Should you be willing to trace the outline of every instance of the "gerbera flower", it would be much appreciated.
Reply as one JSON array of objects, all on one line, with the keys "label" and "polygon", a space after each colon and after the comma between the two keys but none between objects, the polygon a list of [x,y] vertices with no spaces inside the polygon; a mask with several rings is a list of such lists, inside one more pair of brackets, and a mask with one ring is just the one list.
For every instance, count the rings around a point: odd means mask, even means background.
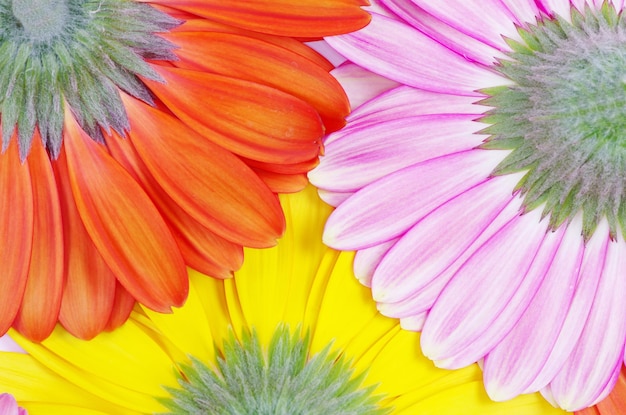
[{"label": "gerbera flower", "polygon": [[358,284],[351,270],[353,254],[334,251],[321,244],[321,233],[330,208],[319,201],[311,186],[306,192],[282,197],[288,228],[278,246],[268,250],[247,250],[245,263],[234,279],[216,280],[192,272],[189,299],[183,307],[168,315],[156,313],[143,306],[135,309],[127,323],[114,332],[101,334],[90,341],[78,340],[59,327],[49,338],[40,343],[30,342],[14,331],[10,334],[29,353],[0,352],[0,389],[12,393],[31,414],[139,414],[152,413],[195,414],[203,413],[236,414],[367,414],[388,413],[392,407],[397,414],[557,414],[563,412],[552,407],[537,394],[524,396],[505,403],[494,403],[487,398],[480,381],[480,372],[476,364],[454,373],[436,368],[414,348],[419,334],[401,330],[397,321],[379,315],[367,289]]},{"label": "gerbera flower", "polygon": [[358,29],[369,21],[360,0],[299,1],[297,6],[281,0],[246,2],[156,0],[149,4],[128,0],[17,0],[0,2],[0,108],[2,141],[1,176],[0,252],[3,274],[0,295],[0,334],[12,326],[31,339],[41,340],[50,334],[58,320],[74,335],[87,339],[126,320],[136,300],[156,311],[165,312],[184,303],[188,288],[186,265],[217,278],[229,277],[242,263],[242,246],[271,247],[284,230],[284,219],[275,192],[300,190],[306,183],[305,173],[316,164],[323,132],[340,128],[349,106],[338,83],[327,73],[333,66],[294,37],[311,38]]},{"label": "gerbera flower", "polygon": [[336,249],[358,250],[354,266],[360,280],[369,286],[382,314],[400,318],[404,328],[422,331],[421,350],[440,367],[454,369],[482,360],[487,393],[496,401],[539,390],[552,402],[571,411],[595,404],[610,393],[622,366],[626,333],[626,308],[622,299],[626,284],[626,246],[623,236],[626,225],[624,132],[626,125],[626,25],[621,2],[549,1],[469,1],[383,0],[376,2],[371,25],[356,33],[327,39],[331,46],[357,65],[401,85],[356,108],[344,130],[330,135],[325,142],[325,156],[309,178],[337,208],[328,221],[323,240]]}]

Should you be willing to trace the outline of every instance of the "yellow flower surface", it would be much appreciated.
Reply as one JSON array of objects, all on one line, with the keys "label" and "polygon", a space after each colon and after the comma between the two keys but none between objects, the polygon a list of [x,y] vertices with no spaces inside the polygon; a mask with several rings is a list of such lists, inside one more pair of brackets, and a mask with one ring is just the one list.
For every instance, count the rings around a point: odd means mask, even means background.
[{"label": "yellow flower surface", "polygon": [[255,331],[265,351],[278,326],[285,324],[295,333],[297,326],[311,335],[309,358],[329,346],[354,368],[354,376],[366,373],[359,390],[374,385],[379,407],[392,409],[393,414],[505,414],[509,415],[558,414],[563,412],[552,407],[538,394],[524,395],[510,401],[498,403],[489,400],[483,388],[480,369],[475,365],[455,371],[437,369],[418,349],[419,334],[401,330],[398,321],[379,314],[367,288],[360,285],[352,273],[352,253],[339,253],[321,244],[323,225],[331,209],[317,199],[316,191],[309,187],[304,192],[280,197],[287,221],[287,232],[276,247],[266,250],[247,250],[245,264],[233,279],[217,280],[192,272],[189,298],[184,306],[167,315],[136,307],[127,323],[114,332],[100,334],[90,341],[78,340],[59,327],[43,343],[33,343],[13,331],[11,335],[28,354],[0,352],[0,391],[12,393],[30,415],[115,414],[128,415],[168,412],[162,401],[170,396],[167,388],[180,388],[178,380],[183,367],[190,364],[192,357],[213,368],[222,354],[224,341],[233,333],[240,338],[243,332]]}]

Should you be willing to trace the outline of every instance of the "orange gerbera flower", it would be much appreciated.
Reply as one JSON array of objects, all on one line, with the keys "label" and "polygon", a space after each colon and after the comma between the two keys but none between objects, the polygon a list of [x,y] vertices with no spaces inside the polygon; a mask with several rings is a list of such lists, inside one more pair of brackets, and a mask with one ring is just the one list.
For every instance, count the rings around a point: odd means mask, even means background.
[{"label": "orange gerbera flower", "polygon": [[185,301],[188,288],[186,265],[218,278],[227,277],[242,264],[242,246],[261,247],[273,246],[285,227],[284,218],[275,193],[299,190],[306,182],[306,172],[316,165],[322,134],[340,128],[349,108],[339,84],[327,73],[333,66],[301,42],[305,39],[348,32],[364,26],[369,18],[360,8],[362,0],[299,0],[296,5],[286,0],[205,0],[201,1],[161,0],[142,2],[127,0],[16,0],[0,3],[0,108],[3,151],[0,157],[0,262],[4,268],[0,283],[0,334],[12,326],[35,341],[48,337],[58,321],[77,337],[90,338],[125,321],[137,300],[155,311],[166,312]]}]

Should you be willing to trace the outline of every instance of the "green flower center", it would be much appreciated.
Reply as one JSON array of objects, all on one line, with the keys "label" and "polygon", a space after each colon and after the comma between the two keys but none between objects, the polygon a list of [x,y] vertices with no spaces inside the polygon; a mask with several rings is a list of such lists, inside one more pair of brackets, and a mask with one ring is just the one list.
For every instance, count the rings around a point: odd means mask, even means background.
[{"label": "green flower center", "polygon": [[276,331],[265,354],[255,333],[243,333],[241,343],[232,336],[225,342],[223,352],[214,369],[195,359],[191,365],[182,367],[183,372],[179,380],[182,389],[168,389],[172,398],[162,401],[172,414],[291,415],[317,414],[324,415],[336,414],[349,415],[385,414],[390,411],[377,407],[378,397],[372,395],[373,387],[360,388],[364,375],[353,377],[353,371],[343,357],[330,352],[330,345],[318,354],[309,358],[309,336],[302,337],[299,331],[291,335],[287,327],[281,325]]},{"label": "green flower center", "polygon": [[152,96],[139,77],[161,80],[146,60],[174,60],[173,45],[155,34],[167,31],[177,26],[180,22],[148,5],[129,0],[0,0],[0,110],[2,125],[2,143],[4,152],[16,128],[21,157],[25,158],[29,152],[36,126],[48,151],[54,159],[58,156],[62,143],[64,109],[67,104],[83,129],[96,141],[103,141],[103,130],[108,132],[112,129],[123,135],[128,129],[128,120],[120,96],[120,90],[151,104]]},{"label": "green flower center", "polygon": [[480,103],[493,107],[481,121],[493,124],[484,130],[490,137],[482,147],[488,149],[509,149],[513,150],[494,171],[495,175],[523,171],[528,171],[517,187],[524,196],[525,211],[543,206],[544,214],[550,215],[550,224],[553,229],[582,211],[584,237],[589,238],[603,218],[607,218],[614,237],[618,227],[626,234],[626,126],[626,24],[621,14],[605,2],[600,10],[585,9],[584,14],[572,9],[572,23],[560,17],[543,20],[518,30],[524,42],[508,41],[511,47],[510,60],[503,61],[494,68],[514,82],[511,86],[493,88],[484,91],[489,97]]}]

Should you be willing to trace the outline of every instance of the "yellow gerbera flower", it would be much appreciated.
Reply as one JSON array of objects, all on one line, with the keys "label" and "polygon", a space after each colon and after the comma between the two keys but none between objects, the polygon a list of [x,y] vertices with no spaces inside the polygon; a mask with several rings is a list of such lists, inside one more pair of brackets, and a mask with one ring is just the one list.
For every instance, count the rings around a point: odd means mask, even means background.
[{"label": "yellow gerbera flower", "polygon": [[367,289],[361,286],[352,274],[352,254],[327,249],[321,242],[321,234],[329,209],[318,200],[314,190],[310,188],[298,194],[280,196],[287,222],[287,232],[277,247],[267,250],[248,250],[246,262],[233,280],[215,280],[196,273],[191,274],[189,299],[183,307],[168,316],[137,306],[127,323],[115,332],[103,333],[89,341],[77,339],[58,327],[48,339],[39,344],[31,342],[14,331],[12,335],[29,354],[0,352],[0,390],[12,393],[31,415],[78,414],[213,413],[274,414],[278,413],[337,414],[392,413],[425,414],[561,414],[538,395],[526,395],[504,403],[491,402],[483,390],[480,371],[476,365],[453,372],[435,368],[415,347],[419,334],[401,330],[398,321],[379,315]]}]

